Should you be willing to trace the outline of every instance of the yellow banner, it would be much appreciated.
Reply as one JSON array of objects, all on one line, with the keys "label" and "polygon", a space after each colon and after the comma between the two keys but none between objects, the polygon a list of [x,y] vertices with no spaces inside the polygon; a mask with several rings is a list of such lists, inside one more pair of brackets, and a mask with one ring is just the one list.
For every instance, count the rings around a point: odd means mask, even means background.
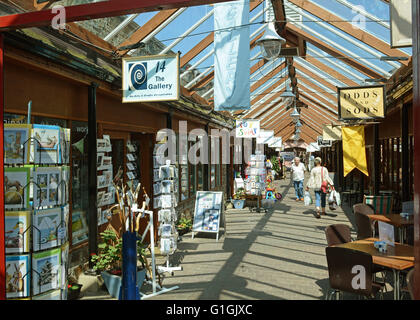
[{"label": "yellow banner", "polygon": [[338,88],[339,98],[339,119],[367,119],[384,118],[385,101],[384,86],[372,86],[349,88]]},{"label": "yellow banner", "polygon": [[343,155],[343,161],[344,177],[349,173],[355,168],[359,169],[362,172],[367,176],[369,176],[367,166],[365,145],[365,141],[364,126],[356,126],[352,127],[342,127],[342,133]]}]

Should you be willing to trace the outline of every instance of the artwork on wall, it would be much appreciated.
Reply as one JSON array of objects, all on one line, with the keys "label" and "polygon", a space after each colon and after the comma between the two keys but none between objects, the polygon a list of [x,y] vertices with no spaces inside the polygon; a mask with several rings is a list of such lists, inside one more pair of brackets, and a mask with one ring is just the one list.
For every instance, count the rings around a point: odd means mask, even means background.
[{"label": "artwork on wall", "polygon": [[33,293],[34,295],[42,293],[54,289],[60,289],[60,280],[61,248],[56,248],[58,249],[54,249],[33,254],[32,262],[33,278]]},{"label": "artwork on wall", "polygon": [[29,255],[16,255],[10,256],[6,255],[6,296],[7,298],[28,297],[30,294],[30,260]]},{"label": "artwork on wall", "polygon": [[18,253],[29,252],[30,248],[29,244],[30,240],[30,230],[29,230],[31,218],[31,211],[5,211],[5,243],[6,253]]},{"label": "artwork on wall", "polygon": [[29,149],[31,144],[29,140],[30,136],[31,125],[19,124],[4,124],[4,164],[25,164],[29,163]]},{"label": "artwork on wall", "polygon": [[4,171],[4,178],[5,206],[6,210],[9,209],[20,209],[29,208],[29,193],[30,169],[26,167],[6,167]]},{"label": "artwork on wall", "polygon": [[72,244],[74,245],[88,239],[88,229],[86,217],[86,212],[84,211],[73,211],[72,214]]}]

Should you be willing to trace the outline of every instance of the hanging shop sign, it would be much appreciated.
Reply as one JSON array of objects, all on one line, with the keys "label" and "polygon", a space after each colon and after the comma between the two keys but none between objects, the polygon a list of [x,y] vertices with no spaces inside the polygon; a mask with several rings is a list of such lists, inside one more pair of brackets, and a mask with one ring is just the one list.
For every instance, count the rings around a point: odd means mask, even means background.
[{"label": "hanging shop sign", "polygon": [[324,125],[323,130],[323,140],[328,140],[333,141],[342,140],[341,127],[342,126]]},{"label": "hanging shop sign", "polygon": [[385,110],[385,86],[381,85],[376,85],[372,86],[352,87],[338,88],[338,94],[339,98],[338,103],[338,112],[339,120],[352,120],[371,119],[384,118]]},{"label": "hanging shop sign", "polygon": [[317,138],[317,142],[318,146],[323,147],[331,147],[332,145],[332,141],[330,140],[324,140],[323,136],[318,136]]},{"label": "hanging shop sign", "polygon": [[260,132],[260,120],[250,119],[243,119],[241,120],[236,120],[236,137],[239,138],[256,138],[259,136]]},{"label": "hanging shop sign", "polygon": [[256,143],[259,144],[267,144],[271,139],[274,135],[274,131],[272,130],[263,130],[261,129],[259,134],[257,137]]},{"label": "hanging shop sign", "polygon": [[390,16],[391,48],[408,47],[412,46],[412,0],[390,0],[389,4]]},{"label": "hanging shop sign", "polygon": [[269,142],[268,145],[268,147],[273,148],[281,148],[282,146],[282,138],[280,137],[272,137]]},{"label": "hanging shop sign", "polygon": [[123,59],[122,70],[123,74],[122,77],[123,103],[147,102],[162,101],[171,101],[178,100],[180,95],[179,66],[179,54],[172,54],[168,55],[160,55],[152,56],[132,57]]}]

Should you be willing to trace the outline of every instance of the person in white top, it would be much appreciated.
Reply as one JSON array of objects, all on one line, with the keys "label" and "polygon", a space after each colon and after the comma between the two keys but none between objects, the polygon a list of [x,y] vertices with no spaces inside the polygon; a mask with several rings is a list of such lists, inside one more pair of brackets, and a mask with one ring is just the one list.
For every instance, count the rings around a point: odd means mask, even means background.
[{"label": "person in white top", "polygon": [[311,171],[309,180],[306,187],[306,191],[309,191],[309,187],[310,188],[314,189],[316,201],[315,200],[316,208],[316,217],[320,219],[320,206],[324,216],[326,214],[325,210],[326,204],[326,192],[321,191],[322,182],[325,181],[334,189],[333,182],[329,176],[327,168],[326,168],[321,165],[321,161],[322,161],[320,157],[316,157],[314,160],[315,166]]},{"label": "person in white top", "polygon": [[305,168],[304,164],[300,162],[300,158],[299,157],[295,157],[294,162],[291,167],[291,174],[294,185],[296,197],[296,201],[303,201],[304,199],[303,188],[304,178]]}]

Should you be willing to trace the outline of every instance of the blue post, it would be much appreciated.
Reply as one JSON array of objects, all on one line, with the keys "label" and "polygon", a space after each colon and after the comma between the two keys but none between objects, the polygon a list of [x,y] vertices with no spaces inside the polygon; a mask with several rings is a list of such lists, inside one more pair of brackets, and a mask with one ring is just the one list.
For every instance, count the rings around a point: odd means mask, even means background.
[{"label": "blue post", "polygon": [[137,266],[137,257],[136,242],[137,238],[135,232],[126,232],[123,234],[122,263],[122,277],[121,300],[138,300],[139,295],[138,292],[136,280]]}]

